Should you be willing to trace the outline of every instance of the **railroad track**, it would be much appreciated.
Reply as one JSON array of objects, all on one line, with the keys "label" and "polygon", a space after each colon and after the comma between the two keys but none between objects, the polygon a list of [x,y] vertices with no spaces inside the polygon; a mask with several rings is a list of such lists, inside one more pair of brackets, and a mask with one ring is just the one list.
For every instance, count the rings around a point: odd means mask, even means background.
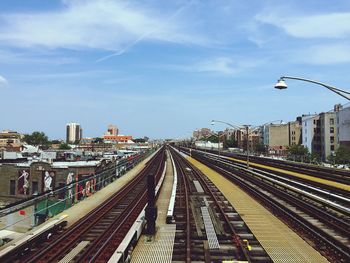
[{"label": "railroad track", "polygon": [[[263,171],[258,172],[254,169],[247,170],[246,167],[236,164],[231,161],[194,151],[192,151],[192,156],[226,177],[238,185],[279,216],[305,238],[314,243],[318,250],[333,262],[350,262],[350,222],[349,218],[350,200],[342,200],[342,205],[339,205],[339,200],[333,202],[338,208],[342,206],[342,209],[335,209],[332,205],[332,200],[326,200],[315,193],[310,194],[310,189],[284,181],[279,181],[275,178],[271,178],[273,175],[266,176]],[[328,195],[328,198],[335,198],[336,195]]]},{"label": "railroad track", "polygon": [[224,260],[238,260],[250,262],[273,262],[238,214],[212,182],[178,153],[172,149],[171,151],[178,174],[178,183],[177,194],[175,202],[175,221],[177,230],[175,240],[173,255],[173,261],[181,261],[216,262]]},{"label": "railroad track", "polygon": [[156,175],[156,183],[159,179],[164,166],[165,156],[165,149],[161,148],[157,153],[146,165],[144,169],[131,181],[109,199],[69,228],[64,230],[58,235],[49,240],[37,241],[34,245],[29,244],[25,253],[22,251],[15,252],[0,259],[1,262],[87,262],[107,262],[118,246],[124,238],[131,226],[147,203],[147,174],[152,173]]},{"label": "railroad track", "polygon": [[[273,159],[269,158],[253,156],[249,156],[250,161],[254,163],[265,165],[272,167],[281,169],[293,172],[296,172],[328,180],[331,180],[335,182],[346,184],[350,185],[350,170],[344,170],[340,169],[323,167],[311,164],[301,163],[289,161]],[[219,153],[225,156],[234,158],[238,159],[242,161],[246,161],[246,155],[224,152]],[[212,153],[217,154],[217,151],[207,150]]]}]

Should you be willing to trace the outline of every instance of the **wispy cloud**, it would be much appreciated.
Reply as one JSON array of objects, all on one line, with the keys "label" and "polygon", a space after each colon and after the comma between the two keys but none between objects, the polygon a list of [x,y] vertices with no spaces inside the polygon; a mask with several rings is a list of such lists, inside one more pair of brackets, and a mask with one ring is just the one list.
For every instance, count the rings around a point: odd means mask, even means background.
[{"label": "wispy cloud", "polygon": [[251,60],[248,58],[242,59],[244,58],[234,58],[229,57],[221,56],[219,57],[210,58],[194,62],[181,65],[164,65],[160,67],[164,68],[174,70],[190,72],[209,73],[225,75],[234,75],[250,68],[253,68],[258,66],[265,62],[264,60],[254,59],[256,60]]},{"label": "wispy cloud", "polygon": [[105,0],[94,1],[76,0],[65,1],[65,7],[61,10],[57,11],[30,13],[5,14],[0,16],[0,42],[22,47],[45,47],[51,49],[61,48],[78,50],[83,49],[98,49],[114,51],[117,55],[130,45],[141,39],[147,41],[163,41],[184,44],[204,44],[207,40],[203,37],[197,35],[189,29],[182,23],[181,18],[173,16],[170,22],[169,15],[143,6],[139,4],[137,5],[132,2]]},{"label": "wispy cloud", "polygon": [[27,52],[16,52],[5,50],[0,50],[0,64],[4,63],[9,64],[40,64],[61,65],[74,64],[79,62],[79,59],[71,57],[64,55],[47,53]]},{"label": "wispy cloud", "polygon": [[290,15],[291,12],[287,12],[289,15],[282,15],[286,13],[279,10],[279,12],[267,13],[257,15],[255,18],[258,22],[269,24],[281,28],[288,34],[294,37],[301,38],[339,38],[341,39],[350,37],[350,12],[336,13],[332,13],[312,15],[296,16]]},{"label": "wispy cloud", "polygon": [[8,82],[6,78],[0,75],[0,88],[6,88],[8,86]]},{"label": "wispy cloud", "polygon": [[293,62],[317,65],[328,65],[346,63],[350,63],[350,45],[346,44],[329,44],[325,45],[315,45],[304,49],[299,51],[293,52],[294,53],[291,57]]}]

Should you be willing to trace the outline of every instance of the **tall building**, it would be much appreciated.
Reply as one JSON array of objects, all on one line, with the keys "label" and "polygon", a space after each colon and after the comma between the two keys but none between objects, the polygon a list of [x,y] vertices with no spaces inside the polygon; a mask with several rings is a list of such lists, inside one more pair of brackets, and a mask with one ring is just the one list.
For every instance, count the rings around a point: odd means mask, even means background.
[{"label": "tall building", "polygon": [[336,137],[337,133],[336,112],[325,112],[327,113],[322,113],[319,115],[320,123],[320,134],[321,150],[320,155],[323,160],[327,160],[327,157],[331,155],[336,151],[337,147],[337,139]]},{"label": "tall building", "polygon": [[119,134],[119,130],[117,126],[113,125],[109,125],[106,133],[104,134],[106,135],[113,136],[117,136]]},{"label": "tall building", "polygon": [[82,129],[80,125],[81,124],[75,123],[68,123],[66,126],[66,142],[69,143],[73,143],[81,140],[82,138]]},{"label": "tall building", "polygon": [[337,144],[342,147],[344,147],[350,150],[350,104],[349,104],[343,108],[339,108],[338,112],[336,113],[337,125]]},{"label": "tall building", "polygon": [[301,117],[297,117],[296,121],[288,122],[289,141],[289,146],[296,145],[300,145],[302,142],[302,119]]},{"label": "tall building", "polygon": [[303,115],[302,118],[302,145],[308,148],[309,152],[312,153],[320,153],[321,151],[321,136],[319,115],[315,114],[313,115]]}]

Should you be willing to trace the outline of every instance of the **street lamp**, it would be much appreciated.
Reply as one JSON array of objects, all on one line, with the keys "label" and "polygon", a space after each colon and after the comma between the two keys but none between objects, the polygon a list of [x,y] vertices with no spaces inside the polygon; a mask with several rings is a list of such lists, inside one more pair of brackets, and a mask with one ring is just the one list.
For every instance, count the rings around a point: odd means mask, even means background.
[{"label": "street lamp", "polygon": [[215,125],[215,122],[222,123],[232,127],[241,131],[242,128],[245,128],[246,130],[247,152],[246,150],[246,154],[247,166],[248,170],[250,168],[249,163],[249,147],[250,149],[249,134],[250,134],[257,130],[258,128],[277,121],[282,123],[282,120],[278,120],[267,122],[263,124],[258,126],[252,127],[252,129],[249,133],[249,127],[252,125],[247,125],[239,126],[231,124],[230,123],[218,120],[212,120],[211,123],[211,125]]},{"label": "street lamp", "polygon": [[350,92],[348,91],[342,90],[326,84],[319,82],[314,80],[296,77],[286,76],[282,76],[278,81],[275,86],[276,89],[281,89],[279,90],[286,89],[287,87],[287,83],[286,85],[285,79],[298,80],[316,84],[319,85],[320,85],[337,94],[348,100],[350,100]]}]

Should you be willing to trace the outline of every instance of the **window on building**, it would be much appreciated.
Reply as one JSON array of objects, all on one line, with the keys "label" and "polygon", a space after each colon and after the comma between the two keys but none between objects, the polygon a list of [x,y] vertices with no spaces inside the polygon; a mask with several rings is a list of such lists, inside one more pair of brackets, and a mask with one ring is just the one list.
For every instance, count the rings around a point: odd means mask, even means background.
[{"label": "window on building", "polygon": [[334,151],[335,148],[334,145],[331,145],[330,148],[331,151]]},{"label": "window on building", "polygon": [[32,194],[37,194],[38,192],[38,182],[37,181],[33,181],[32,184]]},{"label": "window on building", "polygon": [[333,143],[334,143],[334,136],[330,136],[330,142]]},{"label": "window on building", "polygon": [[334,127],[330,127],[330,133],[334,133]]},{"label": "window on building", "polygon": [[10,180],[10,195],[15,195],[16,194],[16,190],[15,192],[16,188],[16,181],[14,180]]},{"label": "window on building", "polygon": [[330,118],[330,125],[334,125],[334,119],[332,118]]}]

